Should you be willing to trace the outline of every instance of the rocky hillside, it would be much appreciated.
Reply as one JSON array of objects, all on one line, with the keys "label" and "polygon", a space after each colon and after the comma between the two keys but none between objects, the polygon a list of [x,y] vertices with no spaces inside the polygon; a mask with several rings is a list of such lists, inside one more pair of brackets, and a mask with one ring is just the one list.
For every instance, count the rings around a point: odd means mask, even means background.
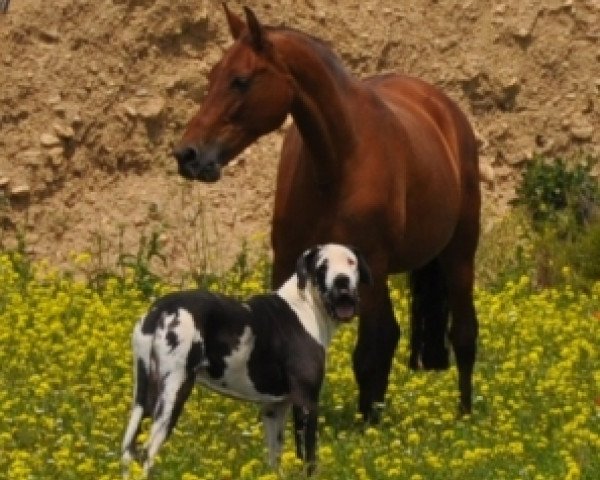
[{"label": "rocky hillside", "polygon": [[[141,237],[157,232],[172,269],[218,269],[227,266],[245,239],[253,242],[267,235],[281,131],[264,138],[241,155],[217,185],[188,184],[178,178],[170,151],[204,94],[207,72],[230,42],[220,3],[206,0],[53,0],[13,0],[7,13],[0,15],[0,242],[10,247],[23,232],[30,252],[60,265],[74,252],[89,251],[103,254],[102,261],[111,262],[116,252],[136,252]],[[413,1],[409,2],[356,0],[246,1],[265,23],[292,26],[327,40],[357,76],[395,70],[418,76],[442,87],[462,105],[474,124],[480,140],[487,216],[501,214],[521,165],[535,153],[566,154],[582,151],[600,154],[600,0]],[[242,2],[230,1],[230,9],[241,12]]]}]

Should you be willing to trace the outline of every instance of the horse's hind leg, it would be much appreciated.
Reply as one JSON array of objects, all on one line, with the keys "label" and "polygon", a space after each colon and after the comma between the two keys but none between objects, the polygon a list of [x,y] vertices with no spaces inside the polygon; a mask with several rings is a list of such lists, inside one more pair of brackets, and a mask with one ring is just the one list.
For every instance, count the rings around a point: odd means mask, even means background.
[{"label": "horse's hind leg", "polygon": [[451,314],[451,321],[449,336],[454,352],[458,369],[460,398],[459,409],[459,414],[467,414],[471,412],[472,404],[472,377],[477,348],[478,322],[473,300],[474,276],[474,259],[478,241],[479,231],[479,214],[478,205],[474,200],[471,205],[471,217],[465,216],[457,226],[454,237],[451,242],[440,256],[440,260],[447,280],[449,306]]},{"label": "horse's hind leg", "polygon": [[368,288],[361,292],[361,306],[358,338],[353,357],[354,372],[359,389],[359,410],[365,421],[377,422],[379,415],[377,405],[383,402],[388,383],[388,379],[391,368],[393,356],[400,336],[400,330],[394,315],[385,276],[380,279],[376,279],[372,288]]},{"label": "horse's hind leg", "polygon": [[446,280],[438,259],[436,259],[423,267],[410,273],[409,275],[411,295],[411,310],[410,314],[411,324],[410,354],[409,367],[413,369],[440,370],[449,368],[449,354],[446,344],[447,327],[449,314],[447,298],[447,289]]},{"label": "horse's hind leg", "polygon": [[449,337],[452,344],[456,359],[459,378],[459,389],[460,395],[459,414],[467,414],[471,412],[472,402],[472,377],[476,354],[476,343],[478,332],[478,323],[473,301],[473,265],[456,265],[448,272],[450,309],[452,314],[452,320],[450,328]]}]

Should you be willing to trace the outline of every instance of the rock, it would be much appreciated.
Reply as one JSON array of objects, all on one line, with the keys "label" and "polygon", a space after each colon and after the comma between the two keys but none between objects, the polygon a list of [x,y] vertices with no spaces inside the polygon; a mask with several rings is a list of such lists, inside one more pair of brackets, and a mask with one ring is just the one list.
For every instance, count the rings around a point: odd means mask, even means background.
[{"label": "rock", "polygon": [[72,117],[70,123],[71,121],[71,125],[76,127],[82,124],[83,122],[81,117],[78,113],[74,113]]},{"label": "rock", "polygon": [[495,173],[493,168],[490,164],[482,163],[480,166],[480,182],[484,183],[490,187],[493,186],[495,178]]},{"label": "rock", "polygon": [[56,146],[61,144],[61,140],[55,134],[49,133],[45,133],[40,136],[40,143],[45,147],[51,147]]},{"label": "rock", "polygon": [[72,127],[65,125],[57,123],[53,125],[53,128],[57,136],[64,139],[71,139],[74,137],[75,133]]},{"label": "rock", "polygon": [[510,78],[501,80],[494,94],[494,100],[498,107],[503,111],[510,111],[514,109],[516,102],[516,98],[521,88],[521,81],[516,77],[512,77]]},{"label": "rock", "polygon": [[46,169],[42,174],[42,177],[43,181],[47,184],[51,184],[54,182],[55,178],[54,172],[50,169]]},{"label": "rock", "polygon": [[43,159],[40,151],[36,150],[30,150],[22,153],[20,156],[24,164],[31,167],[38,167],[42,165]]},{"label": "rock", "polygon": [[496,168],[494,172],[496,177],[502,180],[506,180],[510,177],[512,173],[512,169],[505,165]]},{"label": "rock", "polygon": [[9,185],[10,181],[11,180],[7,177],[0,177],[0,189],[4,189]]},{"label": "rock", "polygon": [[573,139],[581,141],[587,141],[591,140],[593,135],[594,129],[592,125],[584,119],[580,119],[573,122],[570,127],[570,133]]},{"label": "rock", "polygon": [[40,32],[40,38],[44,41],[48,43],[55,43],[59,41],[60,39],[60,35],[58,31],[53,29],[47,29]]},{"label": "rock", "polygon": [[137,109],[138,113],[143,119],[150,120],[158,118],[162,113],[165,106],[165,102],[163,98],[159,97],[155,97],[147,100],[140,104]]},{"label": "rock", "polygon": [[31,190],[29,186],[25,184],[21,184],[23,185],[16,185],[12,187],[11,188],[9,193],[11,197],[24,197],[29,196]]},{"label": "rock", "polygon": [[60,103],[61,101],[62,100],[60,95],[54,95],[50,97],[47,100],[48,105],[53,106],[54,106]]},{"label": "rock", "polygon": [[49,150],[48,149],[48,153],[50,160],[51,164],[56,167],[62,165],[64,157],[64,151],[62,147],[56,147]]},{"label": "rock", "polygon": [[134,106],[126,104],[123,108],[124,108],[125,112],[129,117],[133,118],[137,117],[137,111]]}]

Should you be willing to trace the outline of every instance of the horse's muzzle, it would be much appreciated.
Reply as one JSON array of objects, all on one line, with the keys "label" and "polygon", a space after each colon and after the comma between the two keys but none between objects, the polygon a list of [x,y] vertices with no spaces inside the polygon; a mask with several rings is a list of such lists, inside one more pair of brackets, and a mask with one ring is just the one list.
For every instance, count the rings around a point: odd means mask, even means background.
[{"label": "horse's muzzle", "polygon": [[186,179],[212,183],[218,181],[221,176],[221,165],[219,161],[219,149],[215,147],[211,147],[200,150],[194,146],[186,145],[173,150],[173,154],[178,163],[178,173]]}]

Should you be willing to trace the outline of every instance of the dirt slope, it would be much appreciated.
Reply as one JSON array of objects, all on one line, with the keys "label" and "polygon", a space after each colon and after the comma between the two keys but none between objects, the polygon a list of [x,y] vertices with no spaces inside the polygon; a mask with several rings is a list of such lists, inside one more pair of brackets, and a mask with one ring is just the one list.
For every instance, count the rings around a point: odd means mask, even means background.
[{"label": "dirt slope", "polygon": [[[36,255],[61,265],[73,251],[103,250],[108,264],[116,251],[136,251],[141,235],[159,231],[165,255],[173,269],[219,269],[227,265],[246,239],[264,238],[268,230],[281,131],[264,138],[240,156],[217,185],[186,184],[176,174],[170,151],[204,93],[207,71],[230,42],[220,3],[201,0],[54,0],[12,0],[8,13],[0,15],[0,218],[3,245],[13,245],[17,232],[26,232],[27,246]],[[583,150],[600,154],[600,0],[412,1],[246,1],[265,23],[290,25],[327,40],[356,75],[395,70],[419,76],[445,89],[469,113],[480,138],[486,209],[494,215],[502,211],[520,166],[536,152],[562,154]],[[229,7],[241,13],[241,2],[231,2]]]}]

